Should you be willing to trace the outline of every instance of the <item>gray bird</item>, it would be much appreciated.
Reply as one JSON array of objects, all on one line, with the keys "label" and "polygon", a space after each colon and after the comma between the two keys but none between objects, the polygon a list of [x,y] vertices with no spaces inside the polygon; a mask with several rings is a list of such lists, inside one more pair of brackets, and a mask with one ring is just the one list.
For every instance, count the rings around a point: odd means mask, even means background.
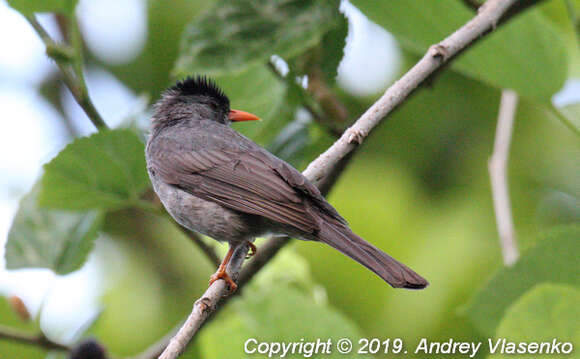
[{"label": "gray bird", "polygon": [[232,121],[258,120],[257,116],[241,111],[231,110],[229,99],[212,81],[204,77],[184,79],[163,93],[162,98],[155,104],[151,133],[146,149],[147,168],[155,191],[166,209],[179,224],[189,229],[229,244],[229,252],[209,282],[224,278],[233,292],[238,286],[226,273],[225,269],[235,249],[247,241],[255,253],[252,241],[256,237],[268,234],[283,234],[305,240],[322,242],[327,244],[367,267],[392,286],[396,288],[422,289],[429,284],[426,280],[409,268],[353,233],[346,222],[326,200],[312,183],[293,167],[229,127]]}]

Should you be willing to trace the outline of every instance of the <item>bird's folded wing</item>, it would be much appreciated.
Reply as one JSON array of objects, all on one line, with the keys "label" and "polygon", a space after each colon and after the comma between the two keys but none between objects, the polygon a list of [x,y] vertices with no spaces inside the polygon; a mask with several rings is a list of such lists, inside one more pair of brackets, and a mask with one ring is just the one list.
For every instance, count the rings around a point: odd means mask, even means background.
[{"label": "bird's folded wing", "polygon": [[308,233],[314,233],[319,229],[318,216],[312,212],[312,201],[308,199],[311,195],[292,185],[279,172],[279,162],[261,152],[246,152],[227,150],[168,151],[166,146],[162,157],[158,156],[153,164],[153,169],[166,182],[203,199],[213,201],[226,207],[246,213],[258,215],[283,224],[291,226]]}]

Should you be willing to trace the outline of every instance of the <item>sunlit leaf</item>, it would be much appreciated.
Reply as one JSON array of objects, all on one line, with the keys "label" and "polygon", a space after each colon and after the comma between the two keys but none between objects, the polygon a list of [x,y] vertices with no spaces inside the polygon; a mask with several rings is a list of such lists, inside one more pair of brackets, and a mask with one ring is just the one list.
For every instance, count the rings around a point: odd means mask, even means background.
[{"label": "sunlit leaf", "polygon": [[[492,342],[494,346],[504,339],[508,342],[528,344],[528,354],[517,355],[517,358],[553,358],[557,352],[547,351],[549,346],[543,345],[543,353],[529,351],[529,343],[548,343],[553,344],[554,340],[560,343],[571,342],[567,349],[560,344],[558,348],[566,350],[572,349],[575,343],[580,343],[580,305],[580,289],[564,285],[550,284],[539,284],[527,292],[508,309],[505,316],[500,323],[495,338]],[[515,356],[509,353],[509,347],[505,346],[501,354],[501,343],[497,350],[487,358],[512,358]]]},{"label": "sunlit leaf", "polygon": [[144,154],[144,146],[135,133],[125,130],[102,131],[88,137],[77,139],[63,150],[50,162],[46,165],[39,196],[40,205],[57,209],[115,209],[130,206],[137,200],[139,196],[149,185]]}]

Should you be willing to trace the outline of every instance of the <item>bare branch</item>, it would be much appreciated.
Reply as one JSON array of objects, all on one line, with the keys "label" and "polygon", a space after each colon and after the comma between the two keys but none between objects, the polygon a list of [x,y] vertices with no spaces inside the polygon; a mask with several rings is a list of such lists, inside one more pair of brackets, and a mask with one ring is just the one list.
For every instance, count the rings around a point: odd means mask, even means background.
[{"label": "bare branch", "polygon": [[368,109],[331,147],[310,164],[304,173],[307,177],[317,183],[329,172],[329,168],[333,166],[344,156],[362,143],[372,129],[380,123],[383,118],[397,106],[431,74],[450,59],[474,43],[484,35],[496,27],[501,18],[517,1],[513,0],[488,0],[480,9],[477,15],[448,37],[436,45],[432,45],[420,61],[388,89],[383,96]]},{"label": "bare branch", "polygon": [[495,138],[494,148],[488,164],[490,175],[494,207],[500,243],[501,245],[504,264],[509,267],[515,263],[519,255],[516,242],[516,237],[511,212],[507,176],[507,167],[511,137],[517,107],[518,97],[514,91],[510,90],[503,90],[502,92]]},{"label": "bare branch", "polygon": [[[177,358],[185,349],[187,345],[211,313],[215,312],[217,306],[224,296],[227,296],[229,290],[225,281],[217,279],[195,303],[191,313],[176,335],[170,340],[169,344],[158,358],[165,359]],[[244,243],[237,247],[231,259],[226,272],[234,279],[236,279],[249,249],[248,243]]]},{"label": "bare branch", "polygon": [[54,342],[47,338],[42,333],[38,334],[31,334],[23,332],[4,326],[0,326],[0,337],[5,339],[36,346],[51,350],[71,351],[73,349],[71,347],[58,343]]}]

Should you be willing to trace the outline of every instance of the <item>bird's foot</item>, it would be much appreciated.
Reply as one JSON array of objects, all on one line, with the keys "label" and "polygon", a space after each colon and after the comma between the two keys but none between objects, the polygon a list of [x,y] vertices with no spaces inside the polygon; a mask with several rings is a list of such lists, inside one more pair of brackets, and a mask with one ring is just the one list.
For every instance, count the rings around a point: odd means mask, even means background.
[{"label": "bird's foot", "polygon": [[246,254],[246,259],[248,259],[254,256],[257,252],[257,248],[252,242],[248,241],[247,242],[248,246],[249,244],[250,249],[247,255]]},{"label": "bird's foot", "polygon": [[230,290],[230,294],[236,291],[238,286],[226,272],[225,269],[218,269],[210,278],[209,283],[210,287],[216,280],[223,279],[228,285]]}]

